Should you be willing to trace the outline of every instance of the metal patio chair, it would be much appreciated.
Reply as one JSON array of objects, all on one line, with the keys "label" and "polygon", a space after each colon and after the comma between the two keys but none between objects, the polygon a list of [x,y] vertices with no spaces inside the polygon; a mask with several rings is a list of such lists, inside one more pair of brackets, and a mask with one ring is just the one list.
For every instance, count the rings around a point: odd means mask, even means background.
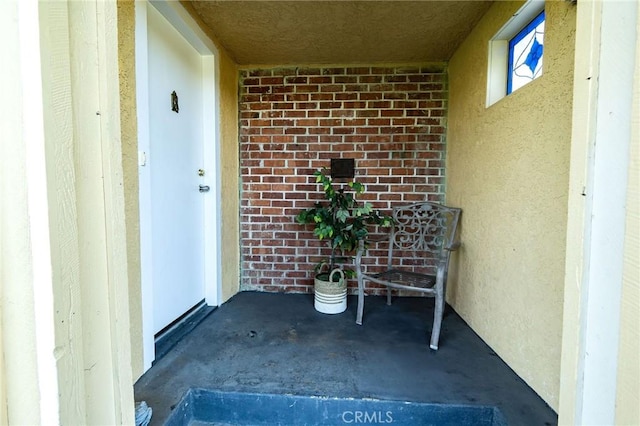
[{"label": "metal patio chair", "polygon": [[[387,287],[387,304],[391,305],[391,288],[420,292],[435,298],[434,317],[430,345],[430,349],[437,350],[445,302],[447,276],[451,252],[459,247],[456,231],[461,213],[461,209],[428,202],[420,202],[394,208],[393,215],[395,222],[387,238],[376,241],[367,241],[361,240],[355,261],[358,284],[358,302],[356,323],[362,325],[364,305],[364,282],[369,281]],[[388,244],[387,269],[379,273],[367,273],[361,260],[370,243],[379,243],[385,240]]]}]

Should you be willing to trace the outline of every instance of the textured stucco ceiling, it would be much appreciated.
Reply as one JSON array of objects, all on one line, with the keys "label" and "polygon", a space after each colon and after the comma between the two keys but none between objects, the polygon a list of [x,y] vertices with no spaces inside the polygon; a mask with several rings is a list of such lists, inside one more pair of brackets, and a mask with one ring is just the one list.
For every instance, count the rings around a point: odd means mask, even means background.
[{"label": "textured stucco ceiling", "polygon": [[282,65],[307,64],[407,63],[447,61],[490,5],[491,1],[445,1],[441,0],[415,1],[245,1],[225,0],[221,1],[189,1],[193,10],[240,65],[278,64]]}]

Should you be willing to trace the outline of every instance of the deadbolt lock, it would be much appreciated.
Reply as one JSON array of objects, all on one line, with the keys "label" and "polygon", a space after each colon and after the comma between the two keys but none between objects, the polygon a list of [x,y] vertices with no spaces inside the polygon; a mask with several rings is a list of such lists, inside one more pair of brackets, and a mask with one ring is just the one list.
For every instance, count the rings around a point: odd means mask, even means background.
[{"label": "deadbolt lock", "polygon": [[205,171],[202,169],[198,169],[198,176],[202,177],[203,176],[205,175]]}]

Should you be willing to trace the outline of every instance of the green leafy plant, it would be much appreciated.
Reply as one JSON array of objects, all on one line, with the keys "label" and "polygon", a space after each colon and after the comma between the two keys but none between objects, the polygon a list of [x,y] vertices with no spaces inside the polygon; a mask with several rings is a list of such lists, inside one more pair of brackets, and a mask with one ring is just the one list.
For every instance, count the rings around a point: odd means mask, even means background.
[{"label": "green leafy plant", "polygon": [[[319,262],[315,270],[319,273],[324,265],[329,265],[329,273],[339,264],[347,262],[350,258],[347,254],[357,248],[360,240],[366,240],[370,226],[375,225],[389,227],[394,222],[391,217],[383,214],[373,208],[372,204],[367,202],[361,203],[357,201],[355,196],[364,192],[365,188],[363,184],[355,181],[351,181],[337,188],[325,169],[315,171],[316,183],[321,183],[325,196],[325,200],[316,202],[314,206],[299,213],[296,218],[300,224],[314,224],[314,235],[320,240],[326,240],[331,248],[331,253],[328,259]],[[343,268],[345,275],[350,278],[354,276],[355,272],[348,268]],[[328,272],[326,278],[320,275],[321,279],[328,279]]]}]

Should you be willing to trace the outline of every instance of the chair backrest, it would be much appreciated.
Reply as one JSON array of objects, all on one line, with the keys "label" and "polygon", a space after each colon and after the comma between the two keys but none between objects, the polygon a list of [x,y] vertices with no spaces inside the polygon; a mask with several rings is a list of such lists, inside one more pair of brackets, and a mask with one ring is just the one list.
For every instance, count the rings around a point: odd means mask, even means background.
[{"label": "chair backrest", "polygon": [[430,202],[419,202],[407,205],[395,207],[393,211],[394,224],[391,235],[391,241],[389,248],[388,266],[392,267],[392,260],[400,258],[407,255],[414,258],[422,259],[424,263],[415,265],[419,267],[434,268],[438,262],[443,260],[448,261],[449,251],[444,248],[452,248],[456,242],[456,235],[461,209]]}]

